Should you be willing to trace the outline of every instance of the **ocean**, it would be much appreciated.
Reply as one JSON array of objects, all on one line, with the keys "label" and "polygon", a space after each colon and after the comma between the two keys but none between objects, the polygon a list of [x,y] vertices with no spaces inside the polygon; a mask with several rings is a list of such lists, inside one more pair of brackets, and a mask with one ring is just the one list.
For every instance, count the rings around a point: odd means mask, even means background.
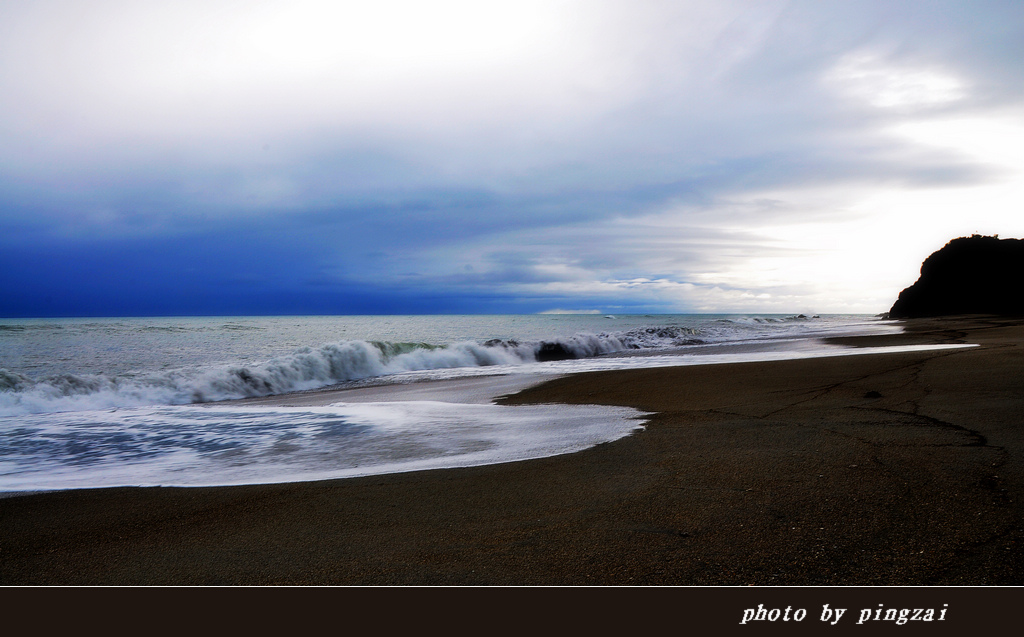
[{"label": "ocean", "polygon": [[[116,486],[200,486],[299,481],[503,462],[574,452],[642,430],[645,415],[630,409],[593,406],[499,406],[489,401],[496,395],[552,376],[598,370],[849,354],[852,350],[822,343],[827,336],[896,333],[897,323],[866,315],[631,315],[543,314],[496,316],[388,316],[0,319],[0,492],[11,494],[43,490]],[[267,395],[299,400],[264,402],[238,401]],[[324,405],[323,390],[363,390],[329,394],[331,401]],[[456,389],[473,386],[472,399]]]}]

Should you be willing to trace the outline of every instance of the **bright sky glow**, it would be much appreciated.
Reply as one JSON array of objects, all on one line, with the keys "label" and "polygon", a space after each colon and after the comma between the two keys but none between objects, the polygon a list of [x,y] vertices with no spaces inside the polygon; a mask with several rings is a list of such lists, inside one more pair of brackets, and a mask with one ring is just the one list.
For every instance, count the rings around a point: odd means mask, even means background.
[{"label": "bright sky glow", "polygon": [[1018,2],[644,1],[382,2],[41,0],[0,2],[0,316],[151,314],[530,312],[578,308],[597,311],[883,312],[917,275],[922,259],[956,236],[977,233],[1024,238],[1024,5]]}]

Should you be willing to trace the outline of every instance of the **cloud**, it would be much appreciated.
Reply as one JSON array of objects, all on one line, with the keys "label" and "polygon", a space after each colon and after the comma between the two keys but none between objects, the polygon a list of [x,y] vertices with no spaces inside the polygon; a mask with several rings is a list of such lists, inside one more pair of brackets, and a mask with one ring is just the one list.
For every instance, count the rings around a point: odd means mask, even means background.
[{"label": "cloud", "polygon": [[[185,304],[187,297],[236,299],[239,311],[256,311],[262,298],[289,298],[288,307],[316,307],[326,293],[332,309],[539,311],[553,307],[633,308],[640,310],[881,311],[928,253],[953,236],[978,230],[1021,235],[1019,178],[1024,171],[1016,140],[1024,118],[1024,7],[1014,2],[690,2],[383,3],[73,2],[0,3],[0,244],[39,270],[15,288],[27,299],[31,280],[61,297],[64,255],[111,266],[65,298],[113,298],[115,266],[146,273],[145,285]],[[179,267],[188,260],[203,276],[182,278]],[[188,300],[190,313],[208,307]]]}]

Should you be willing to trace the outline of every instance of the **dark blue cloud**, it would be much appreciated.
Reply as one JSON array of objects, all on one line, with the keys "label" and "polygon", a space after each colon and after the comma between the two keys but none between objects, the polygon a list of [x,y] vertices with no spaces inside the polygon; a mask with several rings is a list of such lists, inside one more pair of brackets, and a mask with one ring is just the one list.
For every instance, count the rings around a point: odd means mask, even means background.
[{"label": "dark blue cloud", "polygon": [[171,236],[127,237],[83,240],[73,237],[49,238],[43,242],[19,245],[7,242],[0,253],[0,317],[44,316],[354,314],[408,313],[503,313],[534,312],[588,300],[566,295],[521,296],[502,291],[509,283],[538,281],[525,270],[506,269],[494,275],[458,277],[421,276],[418,272],[396,272],[391,276],[376,276],[394,266],[395,257],[403,255],[425,230],[432,242],[441,242],[460,231],[432,230],[407,214],[373,214],[380,211],[370,208],[332,216],[331,212],[305,213],[291,219],[251,224],[216,224]]}]

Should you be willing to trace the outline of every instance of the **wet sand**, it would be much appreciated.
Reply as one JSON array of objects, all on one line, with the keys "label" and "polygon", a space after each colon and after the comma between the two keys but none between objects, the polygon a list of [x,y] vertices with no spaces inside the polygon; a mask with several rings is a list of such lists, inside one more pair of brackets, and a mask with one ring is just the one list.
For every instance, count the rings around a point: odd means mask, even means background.
[{"label": "wet sand", "polygon": [[644,432],[579,453],[507,464],[296,484],[214,488],[128,488],[68,491],[0,499],[0,584],[205,584],[644,585],[1024,585],[1024,321],[963,318],[910,321],[906,336],[845,339],[840,344],[873,346],[906,343],[978,343],[981,347],[923,352],[591,373],[558,378],[503,399],[508,403],[550,402],[624,405],[655,413]]}]

